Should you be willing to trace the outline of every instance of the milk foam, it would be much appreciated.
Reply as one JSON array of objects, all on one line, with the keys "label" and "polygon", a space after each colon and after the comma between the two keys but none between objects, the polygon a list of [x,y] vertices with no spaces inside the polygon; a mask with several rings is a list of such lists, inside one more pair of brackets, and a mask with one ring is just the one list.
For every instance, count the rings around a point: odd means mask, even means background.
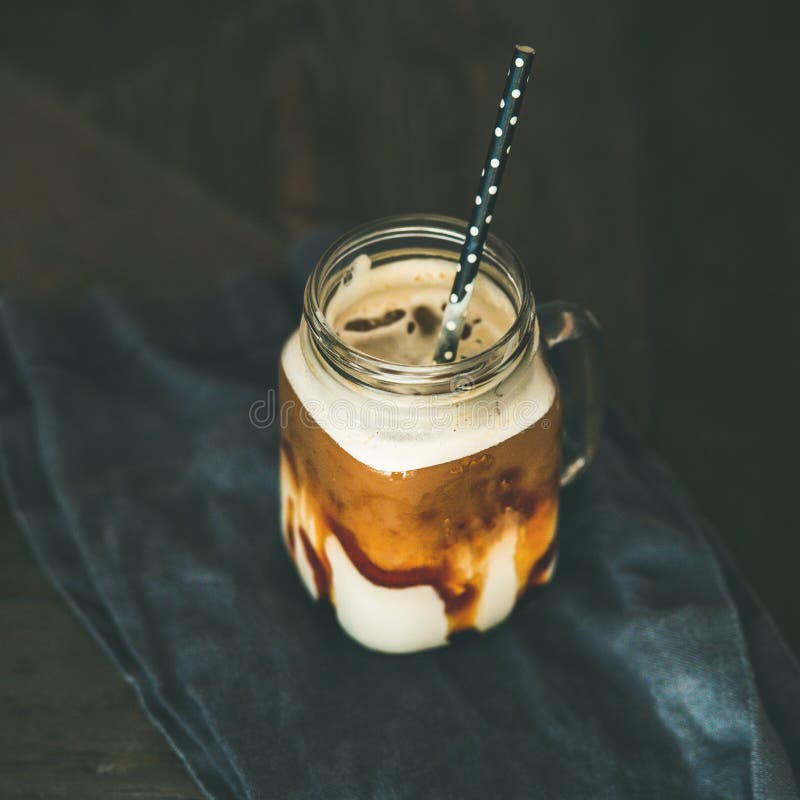
[{"label": "milk foam", "polygon": [[[292,388],[311,417],[344,450],[363,464],[383,472],[404,472],[456,460],[494,446],[536,423],[549,409],[555,397],[555,383],[538,347],[539,331],[537,322],[532,345],[509,375],[487,389],[455,394],[420,396],[395,394],[364,388],[349,382],[320,363],[310,341],[304,321],[284,345],[281,364]],[[452,277],[453,263],[440,259],[408,259],[370,270],[369,260],[356,259],[351,280],[337,291],[325,312],[333,325],[348,317],[360,297],[366,298],[364,309],[380,309],[382,292],[397,291],[412,303],[417,296],[415,286],[421,284],[420,292],[427,292],[438,283],[447,286]],[[489,320],[496,320],[496,331],[509,311],[502,306],[510,301],[489,279],[482,275],[474,291],[477,298],[479,282],[486,285],[480,290]]]},{"label": "milk foam", "polygon": [[[456,263],[438,258],[421,258],[398,261],[373,269],[368,256],[360,256],[353,263],[345,281],[340,284],[326,311],[328,321],[340,339],[353,348],[390,362],[415,365],[432,364],[443,315],[456,270]],[[514,306],[504,292],[486,276],[479,274],[474,282],[458,357],[462,359],[480,353],[495,343],[511,326],[515,317]]]}]

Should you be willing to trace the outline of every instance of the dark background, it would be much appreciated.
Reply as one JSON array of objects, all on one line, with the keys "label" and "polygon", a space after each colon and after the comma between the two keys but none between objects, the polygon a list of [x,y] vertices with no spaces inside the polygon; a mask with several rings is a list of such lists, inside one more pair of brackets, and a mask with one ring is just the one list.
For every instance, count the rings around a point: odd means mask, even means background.
[{"label": "dark background", "polygon": [[[491,2],[311,2],[155,2],[116,4],[94,1],[69,3],[4,2],[0,9],[0,281],[3,287],[64,296],[99,281],[134,291],[177,292],[243,266],[276,269],[291,239],[322,222],[358,222],[395,212],[468,213],[511,46],[517,40],[537,47],[535,73],[493,228],[523,256],[540,301],[564,296],[592,308],[607,332],[611,398],[669,463],[713,522],[796,651],[800,648],[798,449],[797,337],[800,102],[798,58],[799,3]],[[0,770],[13,770],[14,786],[39,787],[42,796],[195,796],[195,791],[107,665],[39,576],[6,513],[0,536],[0,692]]]}]

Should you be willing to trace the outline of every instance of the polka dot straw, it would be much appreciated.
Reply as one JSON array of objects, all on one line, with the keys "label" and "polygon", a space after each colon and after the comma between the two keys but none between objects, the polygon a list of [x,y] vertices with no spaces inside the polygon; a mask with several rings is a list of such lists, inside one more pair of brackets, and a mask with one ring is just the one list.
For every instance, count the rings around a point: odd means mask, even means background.
[{"label": "polka dot straw", "polygon": [[511,141],[517,122],[522,101],[529,77],[535,53],[531,47],[518,44],[515,48],[481,177],[478,192],[475,198],[465,239],[438,341],[434,358],[437,363],[451,363],[456,356],[472,288],[478,269],[504,170],[511,148]]}]

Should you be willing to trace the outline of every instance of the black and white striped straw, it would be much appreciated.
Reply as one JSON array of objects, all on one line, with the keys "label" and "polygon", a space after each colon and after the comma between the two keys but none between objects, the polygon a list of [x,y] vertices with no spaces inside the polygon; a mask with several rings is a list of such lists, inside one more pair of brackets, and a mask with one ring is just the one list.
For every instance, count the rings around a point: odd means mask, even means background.
[{"label": "black and white striped straw", "polygon": [[516,44],[498,113],[481,176],[456,274],[444,314],[443,323],[434,357],[435,363],[451,363],[456,357],[471,292],[479,265],[506,163],[511,149],[511,143],[535,54],[532,47]]}]

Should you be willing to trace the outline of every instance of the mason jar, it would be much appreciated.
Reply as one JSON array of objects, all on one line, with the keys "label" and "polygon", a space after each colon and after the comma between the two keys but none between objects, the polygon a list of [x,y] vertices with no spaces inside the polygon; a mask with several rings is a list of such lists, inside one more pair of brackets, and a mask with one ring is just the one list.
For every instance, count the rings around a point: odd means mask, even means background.
[{"label": "mason jar", "polygon": [[[475,338],[453,364],[413,363],[390,357],[405,346],[404,336],[421,337],[414,318],[434,328],[440,308],[418,305],[420,297],[447,297],[462,247],[467,223],[457,219],[427,215],[390,217],[361,226],[336,240],[317,262],[306,284],[302,320],[282,349],[279,372],[282,530],[288,552],[312,598],[332,604],[342,628],[362,645],[384,652],[408,652],[444,645],[462,630],[486,630],[506,619],[523,592],[550,581],[557,563],[559,491],[588,464],[598,444],[602,413],[599,329],[590,314],[575,306],[558,302],[536,307],[526,272],[512,248],[491,234],[487,239],[470,307]],[[387,309],[385,315],[340,325],[343,313],[369,305]],[[548,351],[564,343],[564,377],[561,388],[548,361]],[[380,355],[358,344],[358,333],[379,327]],[[484,308],[496,325],[484,343],[477,335],[487,324],[473,308]],[[341,332],[355,330],[350,340]]]}]

